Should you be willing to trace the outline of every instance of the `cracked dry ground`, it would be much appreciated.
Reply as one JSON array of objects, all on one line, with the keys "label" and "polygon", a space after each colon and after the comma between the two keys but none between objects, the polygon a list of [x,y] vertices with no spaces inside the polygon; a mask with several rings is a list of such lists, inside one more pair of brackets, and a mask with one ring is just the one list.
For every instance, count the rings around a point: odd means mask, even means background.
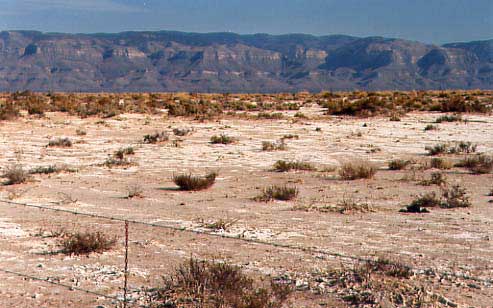
[{"label": "cracked dry ground", "polygon": [[[74,173],[65,172],[49,175],[35,175],[28,183],[0,187],[0,199],[141,221],[191,230],[210,232],[203,224],[221,219],[235,222],[229,229],[215,233],[269,242],[316,248],[318,253],[277,247],[135,224],[130,224],[129,281],[131,306],[143,304],[143,289],[159,285],[161,278],[190,256],[202,259],[224,260],[240,266],[249,274],[256,276],[288,277],[297,287],[288,307],[345,307],[351,304],[324,278],[331,269],[350,268],[359,262],[343,256],[389,258],[413,267],[417,273],[406,282],[443,297],[435,306],[456,305],[460,307],[493,307],[493,246],[493,205],[488,193],[493,187],[493,174],[474,175],[459,167],[443,171],[449,183],[459,183],[467,189],[472,202],[472,207],[457,209],[432,209],[428,214],[407,214],[398,212],[418,194],[439,189],[435,186],[421,186],[418,179],[428,177],[433,170],[388,170],[387,161],[398,158],[427,161],[425,146],[450,141],[470,141],[478,144],[478,151],[490,154],[493,150],[493,120],[491,116],[468,115],[469,123],[441,123],[438,131],[423,131],[424,127],[439,115],[431,113],[411,113],[395,123],[383,118],[366,119],[318,117],[320,110],[305,109],[312,119],[293,121],[289,118],[275,121],[231,119],[203,122],[174,118],[128,114],[102,121],[95,118],[82,119],[52,112],[44,118],[28,117],[0,124],[0,165],[20,164],[27,168],[63,163],[79,170]],[[18,276],[5,270],[21,273],[120,298],[123,284],[123,226],[121,222],[0,203],[0,307],[110,307],[118,305],[118,301]],[[117,247],[107,252],[76,257],[50,253],[57,250],[57,240],[49,235],[60,229],[100,231],[117,237]],[[170,177],[181,172],[202,174],[212,170],[220,173],[212,189],[198,192],[178,192]],[[333,169],[343,162],[368,159],[380,168],[372,180],[341,181]],[[252,200],[265,186],[286,184],[298,186],[300,196],[294,201],[256,202]],[[280,173],[271,171],[272,165],[279,159],[309,161],[323,171],[295,171]],[[133,166],[109,168],[100,165],[119,148],[131,145],[136,149],[131,158]],[[340,203],[343,198],[370,204],[371,211],[342,213],[320,210]],[[299,139],[288,139],[286,151],[265,152],[261,150],[262,141],[275,141],[288,134],[298,135]],[[171,141],[154,144],[141,144],[142,136],[157,131],[167,131]],[[238,142],[230,145],[209,144],[210,136],[222,134],[238,137]],[[75,143],[69,148],[45,147],[50,139],[61,136],[69,137]],[[128,187],[138,185],[143,189],[143,198],[125,199]],[[193,133],[183,137],[173,136],[172,128],[193,128]],[[76,129],[84,129],[88,135],[76,135]],[[466,277],[446,276],[446,272]],[[382,306],[393,307],[383,299]],[[447,155],[453,160],[460,156]]]}]

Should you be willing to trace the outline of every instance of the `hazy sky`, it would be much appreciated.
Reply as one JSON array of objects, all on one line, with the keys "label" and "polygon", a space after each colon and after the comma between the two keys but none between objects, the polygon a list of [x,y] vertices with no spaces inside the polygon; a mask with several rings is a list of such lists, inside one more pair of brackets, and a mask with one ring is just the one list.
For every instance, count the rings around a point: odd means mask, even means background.
[{"label": "hazy sky", "polygon": [[202,32],[233,31],[239,33],[308,33],[317,35],[344,34],[359,36],[375,36],[396,37],[435,43],[489,39],[493,39],[493,0],[240,0],[0,0],[0,30],[13,30],[26,29],[53,32],[117,32],[131,30],[172,30]]}]

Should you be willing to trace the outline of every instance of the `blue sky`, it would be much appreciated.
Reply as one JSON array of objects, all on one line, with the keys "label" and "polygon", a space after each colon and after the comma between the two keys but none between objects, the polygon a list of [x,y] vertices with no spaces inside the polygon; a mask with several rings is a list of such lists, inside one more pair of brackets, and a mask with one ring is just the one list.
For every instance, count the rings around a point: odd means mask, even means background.
[{"label": "blue sky", "polygon": [[172,30],[202,32],[230,31],[240,33],[306,33],[318,35],[337,34],[345,34],[359,36],[379,36],[403,38],[431,43],[439,43],[488,39],[493,39],[493,0],[240,0],[0,0],[0,30],[35,30],[51,32],[117,32],[131,30]]}]

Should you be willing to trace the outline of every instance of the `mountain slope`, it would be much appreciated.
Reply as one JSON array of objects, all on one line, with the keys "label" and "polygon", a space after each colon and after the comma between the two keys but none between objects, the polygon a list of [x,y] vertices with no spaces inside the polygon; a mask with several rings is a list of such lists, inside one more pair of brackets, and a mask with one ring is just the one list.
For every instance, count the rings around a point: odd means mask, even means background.
[{"label": "mountain slope", "polygon": [[339,35],[319,37],[301,34],[295,34],[274,36],[265,34],[241,35],[230,33],[214,33],[204,34],[167,31],[151,32],[127,32],[115,34],[54,34],[29,31],[0,32],[0,91],[10,91],[27,89],[45,91],[183,91],[206,92],[267,92],[307,90],[311,91],[363,89],[367,90],[392,89],[493,88],[493,40],[467,43],[455,43],[438,46],[403,40],[377,37],[361,38]]}]

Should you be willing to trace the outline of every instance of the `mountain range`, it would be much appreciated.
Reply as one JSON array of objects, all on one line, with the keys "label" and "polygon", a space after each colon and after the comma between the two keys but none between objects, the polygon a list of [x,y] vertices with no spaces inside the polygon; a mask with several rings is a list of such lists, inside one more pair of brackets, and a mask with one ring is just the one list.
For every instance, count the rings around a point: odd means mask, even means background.
[{"label": "mountain range", "polygon": [[192,33],[169,31],[147,32],[126,32],[114,34],[75,34],[45,33],[33,31],[2,31],[0,35],[0,91],[15,91],[19,90],[81,92],[150,92],[167,91],[206,92],[274,92],[356,90],[416,90],[439,89],[493,89],[493,40],[434,45],[408,40],[377,37],[362,38],[343,35],[315,36],[302,34],[274,35],[263,34],[243,35],[231,33]]}]

